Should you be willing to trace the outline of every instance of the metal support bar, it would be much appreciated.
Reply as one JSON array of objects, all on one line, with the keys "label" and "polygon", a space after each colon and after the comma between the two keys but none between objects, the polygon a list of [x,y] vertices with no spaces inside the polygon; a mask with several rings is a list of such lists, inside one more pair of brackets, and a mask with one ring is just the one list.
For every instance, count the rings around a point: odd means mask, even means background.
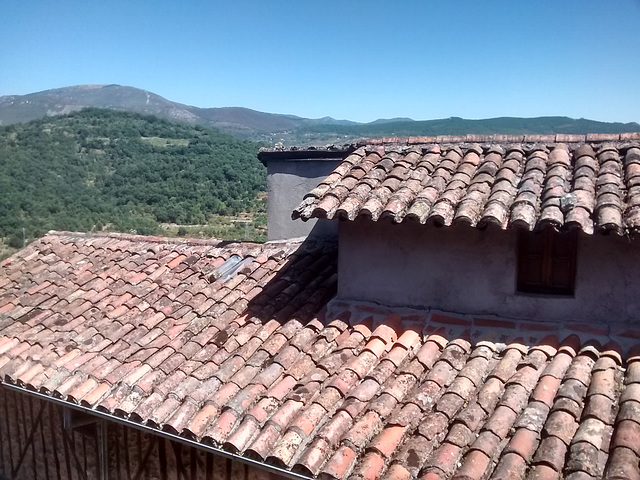
[{"label": "metal support bar", "polygon": [[99,423],[99,450],[100,454],[99,465],[99,476],[100,480],[109,480],[108,463],[108,424],[106,420],[100,418]]}]

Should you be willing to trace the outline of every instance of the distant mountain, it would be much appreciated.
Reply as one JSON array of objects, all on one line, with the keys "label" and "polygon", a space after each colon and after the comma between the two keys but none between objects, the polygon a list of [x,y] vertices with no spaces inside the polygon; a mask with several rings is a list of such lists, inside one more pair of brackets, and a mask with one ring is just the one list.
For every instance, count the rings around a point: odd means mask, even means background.
[{"label": "distant mountain", "polygon": [[153,115],[166,119],[211,127],[243,138],[264,139],[271,135],[314,125],[348,125],[356,122],[342,121],[326,117],[317,120],[288,115],[266,113],[240,107],[202,108],[186,105],[168,100],[156,94],[138,88],[113,85],[80,85],[49,90],[23,95],[0,96],[0,126],[26,122],[48,116],[70,113],[88,107],[98,107]]},{"label": "distant mountain", "polygon": [[170,101],[153,93],[140,89],[115,85],[79,85],[23,95],[13,95],[0,97],[0,124],[5,125],[16,123],[21,123],[47,116],[70,113],[86,107],[98,107],[137,112],[190,123],[196,123],[199,118],[181,105]]},{"label": "distant mountain", "polygon": [[49,116],[63,114],[89,107],[100,107],[153,115],[166,119],[211,127],[238,137],[273,144],[342,144],[364,137],[478,134],[500,134],[601,133],[614,133],[640,131],[640,123],[614,123],[564,117],[547,117],[527,118],[505,117],[477,120],[470,120],[454,117],[443,119],[417,121],[404,117],[376,120],[369,123],[361,123],[324,117],[319,119],[310,119],[291,115],[267,113],[239,107],[204,108],[173,102],[146,90],[116,85],[79,85],[23,95],[0,96],[0,125],[20,123]]},{"label": "distant mountain", "polygon": [[374,121],[370,122],[370,124],[384,124],[388,123],[405,122],[413,122],[414,120],[410,118],[406,117],[394,117],[396,118],[385,119],[381,118]]},{"label": "distant mountain", "polygon": [[353,136],[357,138],[370,137],[459,135],[472,134],[509,134],[513,135],[526,134],[549,134],[562,133],[571,134],[640,132],[640,124],[636,123],[602,122],[584,119],[575,119],[559,116],[528,118],[504,117],[476,120],[470,120],[457,117],[442,119],[419,121],[410,120],[406,121],[374,122],[348,126],[332,126],[319,125],[301,129],[297,132],[302,136],[306,134],[317,136],[323,134],[332,135]]}]

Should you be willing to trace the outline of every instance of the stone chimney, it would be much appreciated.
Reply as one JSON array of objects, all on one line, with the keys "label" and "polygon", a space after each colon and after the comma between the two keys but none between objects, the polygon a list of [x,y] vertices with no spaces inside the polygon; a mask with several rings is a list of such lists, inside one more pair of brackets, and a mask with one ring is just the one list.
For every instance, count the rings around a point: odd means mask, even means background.
[{"label": "stone chimney", "polygon": [[352,147],[338,148],[333,147],[324,149],[262,149],[258,156],[261,162],[267,166],[268,210],[268,240],[279,240],[310,236],[337,236],[337,222],[313,219],[305,222],[300,220],[292,220],[291,213],[300,203],[305,195],[314,188],[332,172],[353,149]]}]

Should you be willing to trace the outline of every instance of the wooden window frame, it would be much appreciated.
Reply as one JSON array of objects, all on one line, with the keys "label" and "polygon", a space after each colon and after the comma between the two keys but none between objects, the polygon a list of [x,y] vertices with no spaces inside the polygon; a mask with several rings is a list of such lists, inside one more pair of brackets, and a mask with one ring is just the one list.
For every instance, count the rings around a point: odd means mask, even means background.
[{"label": "wooden window frame", "polygon": [[564,296],[573,296],[575,291],[575,284],[578,236],[576,231],[566,232],[558,232],[550,228],[538,232],[520,231],[518,239],[518,257],[517,290],[520,293]]}]

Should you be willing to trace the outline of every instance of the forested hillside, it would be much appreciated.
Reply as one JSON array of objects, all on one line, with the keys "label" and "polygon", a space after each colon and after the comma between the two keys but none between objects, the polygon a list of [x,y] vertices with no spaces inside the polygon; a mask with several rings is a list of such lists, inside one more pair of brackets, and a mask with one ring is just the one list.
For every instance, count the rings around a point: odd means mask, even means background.
[{"label": "forested hillside", "polygon": [[212,215],[234,215],[245,211],[254,212],[263,207],[257,199],[258,193],[265,190],[266,174],[256,155],[259,146],[204,127],[173,123],[151,116],[101,109],[87,109],[75,113],[0,128],[0,236],[17,247],[22,241],[23,227],[28,238],[38,237],[50,229],[81,231],[108,229],[118,231],[133,231],[143,234],[157,233],[159,222],[182,224],[206,224]]},{"label": "forested hillside", "polygon": [[526,134],[554,134],[558,133],[573,134],[636,132],[640,127],[637,123],[618,123],[602,122],[584,119],[574,119],[567,117],[547,117],[525,118],[505,117],[475,120],[452,117],[445,119],[418,121],[408,120],[377,122],[354,125],[315,125],[311,127],[300,128],[297,133],[305,137],[340,135],[346,138],[357,137],[417,136],[457,135],[476,134],[486,135],[497,134],[519,135]]}]

